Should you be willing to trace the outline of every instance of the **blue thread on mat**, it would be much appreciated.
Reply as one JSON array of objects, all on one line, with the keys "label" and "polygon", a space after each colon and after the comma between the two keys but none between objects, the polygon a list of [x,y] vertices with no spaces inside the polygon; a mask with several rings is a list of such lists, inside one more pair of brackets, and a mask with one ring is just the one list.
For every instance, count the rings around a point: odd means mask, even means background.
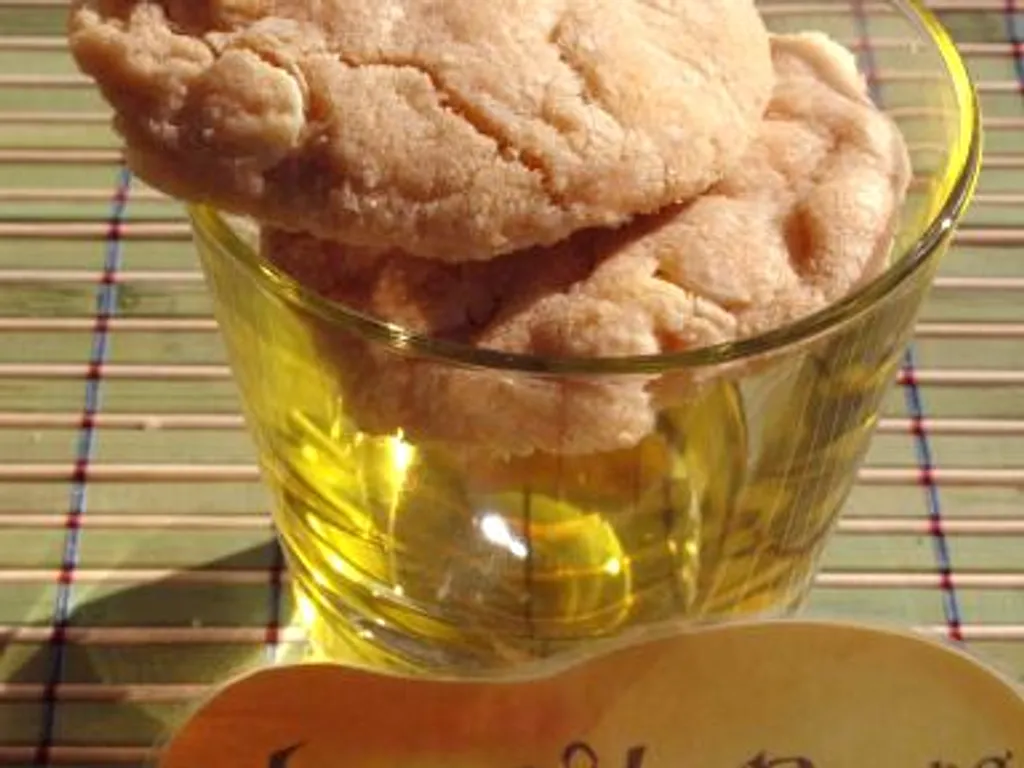
[{"label": "blue thread on mat", "polygon": [[[934,478],[934,455],[926,429],[924,397],[918,384],[916,375],[917,365],[915,348],[912,342],[905,352],[901,377],[905,406],[911,420],[915,451],[925,496],[934,554],[939,576],[944,612],[949,638],[957,643],[962,641],[962,614],[953,578],[952,557],[944,529],[940,494]],[[877,105],[885,104],[879,86],[878,69],[870,35],[870,23],[863,7],[864,0],[852,0],[858,35],[861,41],[860,59],[862,67],[868,75],[869,88]]]},{"label": "blue thread on mat", "polygon": [[1006,35],[1011,48],[1015,71],[1021,91],[1024,94],[1024,43],[1024,19],[1017,9],[1015,0],[1006,0],[1006,6],[1004,14]]},{"label": "blue thread on mat", "polygon": [[116,275],[121,266],[123,252],[121,230],[127,208],[131,184],[131,173],[123,166],[119,173],[109,215],[102,280],[97,292],[95,324],[92,339],[81,424],[77,444],[74,474],[72,478],[66,533],[54,611],[50,672],[45,691],[42,732],[35,763],[38,767],[48,765],[56,727],[58,704],[55,693],[64,676],[66,641],[65,634],[71,615],[73,576],[79,557],[81,533],[81,519],[86,509],[88,467],[93,455],[95,440],[94,418],[101,408],[101,389],[102,369],[109,352],[109,320],[116,313],[117,295]]},{"label": "blue thread on mat", "polygon": [[916,379],[916,354],[912,345],[907,348],[902,378],[902,382],[907,410],[912,420],[915,450],[921,474],[921,483],[925,492],[932,540],[940,578],[944,609],[950,639],[959,642],[963,641],[961,612],[953,578],[952,558],[944,529],[939,490],[934,479],[934,459],[925,425],[925,410],[922,393]]}]

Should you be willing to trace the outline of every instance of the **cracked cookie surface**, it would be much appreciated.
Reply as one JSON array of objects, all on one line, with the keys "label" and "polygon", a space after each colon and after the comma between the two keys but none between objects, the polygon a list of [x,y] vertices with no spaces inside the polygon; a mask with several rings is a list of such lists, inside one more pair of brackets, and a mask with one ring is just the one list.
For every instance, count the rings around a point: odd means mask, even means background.
[{"label": "cracked cookie surface", "polygon": [[[778,80],[758,137],[734,172],[697,200],[639,220],[619,230],[585,230],[550,249],[532,249],[476,264],[447,265],[392,251],[371,252],[266,228],[261,237],[264,256],[311,290],[358,311],[418,333],[501,351],[553,357],[609,357],[677,352],[762,333],[826,307],[884,269],[910,170],[906,146],[896,126],[871,103],[851,53],[819,34],[773,37],[773,62]],[[582,454],[632,447],[653,430],[659,410],[720,373],[715,370],[662,377],[617,375],[569,377],[468,369],[438,361],[407,358],[377,344],[321,337],[325,358],[337,360],[350,412],[368,432],[402,429],[411,437],[488,447],[509,454]]]},{"label": "cracked cookie surface", "polygon": [[586,229],[549,248],[528,249],[488,261],[455,265],[411,257],[398,250],[366,250],[265,227],[262,238],[263,255],[309,288],[337,302],[410,331],[507,352],[556,357],[609,357],[677,352],[763,333],[837,301],[860,281],[877,274],[887,253],[894,219],[908,183],[910,170],[905,144],[895,125],[870,102],[851,53],[822,35],[774,36],[771,51],[778,81],[756,139],[737,168],[700,198],[639,219],[617,230]]},{"label": "cracked cookie surface", "polygon": [[129,164],[149,183],[177,197],[208,203],[289,229],[356,246],[400,248],[410,254],[453,262],[477,260],[538,245],[551,245],[583,227],[618,226],[632,217],[699,194],[721,178],[751,142],[770,94],[772,79],[767,32],[751,0],[381,0],[162,0],[75,0],[70,17],[69,44],[79,67],[97,82],[128,145]]}]

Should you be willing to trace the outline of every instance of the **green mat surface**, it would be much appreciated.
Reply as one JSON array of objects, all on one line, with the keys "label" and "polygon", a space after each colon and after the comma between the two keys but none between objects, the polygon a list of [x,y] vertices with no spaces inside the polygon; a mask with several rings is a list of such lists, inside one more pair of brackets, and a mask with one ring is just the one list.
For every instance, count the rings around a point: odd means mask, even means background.
[{"label": "green mat surface", "polygon": [[[0,0],[0,765],[138,766],[149,748],[212,685],[241,669],[268,662],[276,649],[298,639],[285,625],[290,608],[249,441],[242,426],[181,208],[125,175],[104,106],[70,62],[61,37],[67,5],[61,0]],[[924,311],[914,347],[916,376],[893,388],[861,479],[830,548],[809,610],[814,614],[884,621],[958,639],[1009,675],[1024,682],[1024,63],[1024,14],[1010,1],[933,2],[964,52],[979,84],[988,132],[986,165],[976,202]]]}]

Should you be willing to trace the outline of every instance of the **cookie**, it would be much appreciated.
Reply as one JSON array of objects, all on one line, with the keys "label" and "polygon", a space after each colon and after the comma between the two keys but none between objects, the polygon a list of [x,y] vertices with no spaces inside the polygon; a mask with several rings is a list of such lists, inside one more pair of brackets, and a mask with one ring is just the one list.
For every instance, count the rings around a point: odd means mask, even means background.
[{"label": "cookie", "polygon": [[[765,333],[828,306],[883,268],[899,208],[909,182],[910,166],[905,144],[895,125],[870,102],[851,53],[820,34],[773,37],[773,59],[778,81],[759,135],[736,169],[704,196],[615,232],[601,232],[596,239],[599,253],[593,273],[563,295],[549,296],[490,325],[478,338],[479,345],[510,351],[553,356],[606,356],[676,352]],[[636,343],[621,352],[621,316],[631,310],[646,318]]]},{"label": "cookie", "polygon": [[[771,45],[778,82],[757,138],[737,168],[705,195],[618,230],[584,230],[550,249],[538,248],[475,264],[448,265],[393,252],[371,252],[273,230],[263,232],[264,256],[308,287],[355,310],[419,333],[497,351],[553,358],[604,358],[679,352],[762,334],[824,308],[884,269],[910,170],[906,146],[896,126],[872,104],[850,53],[822,35],[776,36]],[[346,394],[355,417],[376,430],[404,429],[410,436],[493,446],[509,453],[587,453],[633,446],[654,428],[664,382],[653,376],[559,377],[465,369],[431,361],[413,361],[369,344],[337,358],[348,374]]]},{"label": "cookie", "polygon": [[376,0],[204,0],[75,0],[68,33],[71,53],[114,108],[131,167],[148,183],[182,199],[204,202],[288,229],[360,247],[401,249],[408,254],[451,262],[469,261],[559,241],[582,228],[614,225],[697,195],[722,178],[753,139],[773,84],[767,32],[751,0]]}]

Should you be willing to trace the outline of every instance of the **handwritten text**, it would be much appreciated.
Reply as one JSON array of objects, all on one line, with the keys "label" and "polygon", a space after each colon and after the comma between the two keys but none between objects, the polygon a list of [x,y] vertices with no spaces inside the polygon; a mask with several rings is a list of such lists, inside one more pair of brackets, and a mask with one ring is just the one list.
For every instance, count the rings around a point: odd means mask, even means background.
[{"label": "handwritten text", "polygon": [[[597,751],[586,742],[578,741],[570,744],[563,750],[557,768],[656,768],[645,761],[649,753],[647,746],[636,746],[627,750],[625,756],[602,761]],[[824,764],[820,765],[807,756],[788,756],[774,755],[766,751],[762,751],[738,768],[828,768]],[[1007,751],[982,758],[976,762],[957,763],[946,760],[935,760],[920,768],[1014,768],[1014,754]],[[291,760],[305,746],[301,742],[275,752],[267,760],[266,768],[291,768]],[[540,766],[523,766],[520,768],[547,768]]]}]

